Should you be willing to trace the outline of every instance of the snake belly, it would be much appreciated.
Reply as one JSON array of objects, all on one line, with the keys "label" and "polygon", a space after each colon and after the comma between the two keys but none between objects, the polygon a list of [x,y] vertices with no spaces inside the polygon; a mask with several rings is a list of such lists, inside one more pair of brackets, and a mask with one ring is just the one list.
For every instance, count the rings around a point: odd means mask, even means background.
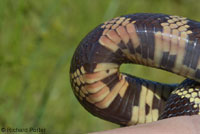
[{"label": "snake belly", "polygon": [[[164,14],[138,13],[114,18],[100,25],[93,30],[81,41],[74,54],[71,62],[70,75],[71,84],[75,95],[84,108],[94,115],[103,119],[122,125],[130,125],[151,122],[161,119],[183,115],[189,115],[200,114],[200,84],[197,82],[200,82],[200,23],[183,17],[166,15]],[[133,63],[165,70],[188,78],[183,83],[179,84],[165,84],[153,81],[143,79],[123,73],[119,71],[120,65],[124,63]]]}]

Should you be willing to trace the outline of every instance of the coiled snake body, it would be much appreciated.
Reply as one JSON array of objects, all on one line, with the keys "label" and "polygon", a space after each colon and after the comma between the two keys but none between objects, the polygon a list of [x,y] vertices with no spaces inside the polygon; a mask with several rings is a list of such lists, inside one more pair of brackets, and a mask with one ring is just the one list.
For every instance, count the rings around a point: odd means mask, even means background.
[{"label": "coiled snake body", "polygon": [[[200,114],[200,84],[197,82],[200,82],[200,23],[183,17],[173,16],[162,14],[138,13],[134,14],[118,17],[99,25],[84,38],[80,43],[74,54],[71,64],[70,75],[72,88],[75,95],[83,106],[94,115],[106,120],[122,125],[130,125],[150,122],[166,118],[183,115],[189,115]],[[184,82],[179,85],[175,84],[165,84],[142,79],[126,74],[119,72],[119,68],[122,63],[128,63],[139,64],[169,71],[188,78]]]}]

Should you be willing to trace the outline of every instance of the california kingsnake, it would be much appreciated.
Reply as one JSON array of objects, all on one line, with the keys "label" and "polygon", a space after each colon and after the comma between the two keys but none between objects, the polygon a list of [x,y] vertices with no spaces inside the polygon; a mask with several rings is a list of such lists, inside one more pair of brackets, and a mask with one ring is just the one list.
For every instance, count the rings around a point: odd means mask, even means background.
[{"label": "california kingsnake", "polygon": [[[135,14],[118,17],[99,25],[84,38],[80,43],[74,54],[71,64],[70,74],[71,84],[75,95],[81,104],[90,112],[94,115],[106,120],[122,125],[129,125],[150,122],[175,116],[200,114],[200,84],[197,82],[200,82],[200,23],[183,17],[166,15],[164,14],[139,13]],[[165,84],[142,79],[119,72],[119,68],[122,63],[128,63],[139,64],[169,71],[188,78],[180,85],[174,84]]]}]

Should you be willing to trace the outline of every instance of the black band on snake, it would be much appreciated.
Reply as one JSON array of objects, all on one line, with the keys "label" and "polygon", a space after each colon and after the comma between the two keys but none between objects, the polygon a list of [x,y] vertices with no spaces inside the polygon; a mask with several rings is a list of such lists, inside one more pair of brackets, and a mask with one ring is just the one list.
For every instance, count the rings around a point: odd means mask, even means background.
[{"label": "black band on snake", "polygon": [[[138,13],[134,14],[118,17],[99,25],[84,38],[80,43],[74,54],[71,64],[70,75],[72,88],[75,95],[84,108],[94,115],[106,120],[122,125],[130,125],[151,122],[161,119],[184,115],[191,115],[200,114],[200,82],[200,55],[200,23],[183,17],[160,14]],[[179,85],[175,84],[165,84],[142,79],[123,73],[119,72],[119,66],[124,63],[130,63],[143,65],[165,70],[183,76],[187,78],[184,82]]]}]

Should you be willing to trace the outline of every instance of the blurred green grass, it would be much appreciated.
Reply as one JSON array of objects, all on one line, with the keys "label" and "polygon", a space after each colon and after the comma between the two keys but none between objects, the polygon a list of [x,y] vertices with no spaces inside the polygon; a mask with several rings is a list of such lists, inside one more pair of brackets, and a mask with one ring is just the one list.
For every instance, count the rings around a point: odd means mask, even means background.
[{"label": "blurred green grass", "polygon": [[[120,15],[129,14],[139,12],[144,12],[163,13],[175,15],[185,16],[196,20],[200,20],[200,7],[198,0],[170,0],[166,1],[152,0],[101,0],[50,0],[44,0],[40,1],[34,0],[0,0],[0,89],[0,127],[23,128],[35,127],[46,128],[47,133],[59,133],[74,134],[105,130],[120,127],[113,124],[102,120],[95,117],[90,114],[81,106],[73,95],[69,81],[69,75],[70,61],[74,51],[81,39],[91,30],[99,24],[107,20]],[[168,73],[137,66],[129,65],[123,65],[121,69],[122,71],[150,79],[168,83],[175,82],[180,82],[183,78],[172,75]]]}]

